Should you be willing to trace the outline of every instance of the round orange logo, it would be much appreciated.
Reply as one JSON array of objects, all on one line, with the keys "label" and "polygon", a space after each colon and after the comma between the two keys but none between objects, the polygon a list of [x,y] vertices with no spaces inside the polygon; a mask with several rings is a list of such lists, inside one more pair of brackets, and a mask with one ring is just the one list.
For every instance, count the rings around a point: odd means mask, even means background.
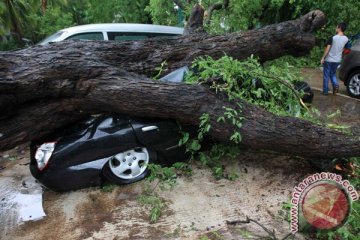
[{"label": "round orange logo", "polygon": [[317,229],[326,230],[333,229],[339,227],[344,224],[350,212],[351,207],[350,202],[344,189],[337,185],[329,182],[321,182],[310,187],[304,194],[302,198],[301,205],[301,210],[303,215],[305,219],[309,224]]}]

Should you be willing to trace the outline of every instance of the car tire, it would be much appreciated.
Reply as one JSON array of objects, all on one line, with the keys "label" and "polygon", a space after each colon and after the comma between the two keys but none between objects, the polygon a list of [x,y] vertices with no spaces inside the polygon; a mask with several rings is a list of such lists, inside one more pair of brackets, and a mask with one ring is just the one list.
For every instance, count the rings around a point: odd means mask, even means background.
[{"label": "car tire", "polygon": [[305,94],[302,97],[303,102],[309,104],[311,104],[313,100],[314,94],[314,93],[311,88],[309,84],[308,83],[303,81],[299,81],[294,83],[294,89],[298,91],[298,92],[302,92]]},{"label": "car tire", "polygon": [[141,180],[148,176],[150,172],[147,165],[154,162],[156,159],[156,153],[153,151],[145,147],[137,147],[117,154],[112,157],[105,165],[102,172],[104,177],[110,182],[116,184],[128,184],[136,182]]},{"label": "car tire", "polygon": [[356,98],[360,98],[360,70],[357,70],[352,73],[351,74],[348,78],[346,84],[347,91],[350,96]]}]

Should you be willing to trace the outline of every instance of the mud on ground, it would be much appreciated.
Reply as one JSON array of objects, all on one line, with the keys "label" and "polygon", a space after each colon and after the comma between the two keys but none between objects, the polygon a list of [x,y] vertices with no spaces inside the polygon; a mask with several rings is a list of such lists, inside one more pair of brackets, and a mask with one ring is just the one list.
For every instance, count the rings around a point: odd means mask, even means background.
[{"label": "mud on ground", "polygon": [[[144,182],[117,187],[111,192],[105,192],[97,188],[86,189],[65,193],[56,193],[46,189],[43,194],[43,207],[47,216],[41,220],[28,222],[18,225],[5,221],[5,217],[0,218],[2,222],[1,229],[2,234],[1,239],[169,239],[173,238],[196,239],[205,234],[220,234],[227,239],[239,239],[240,235],[261,237],[268,236],[259,226],[252,224],[245,224],[235,227],[226,225],[226,221],[245,220],[247,216],[259,221],[270,229],[274,229],[279,236],[285,236],[289,231],[289,227],[282,210],[283,203],[289,201],[293,186],[305,176],[313,171],[306,162],[268,153],[258,153],[246,151],[234,163],[228,163],[228,167],[238,172],[240,177],[236,181],[222,180],[216,181],[209,170],[203,168],[193,163],[194,176],[188,177],[179,177],[177,186],[172,190],[158,191],[160,197],[164,199],[167,205],[159,221],[154,224],[149,224],[149,209],[139,204],[137,199],[143,191]],[[0,172],[1,188],[11,185],[15,188],[21,189],[23,181],[31,181],[27,164],[29,158],[17,155],[10,151],[11,156],[21,158],[17,160],[1,160],[1,164],[7,168]],[[6,178],[13,178],[17,180],[3,185]]]}]

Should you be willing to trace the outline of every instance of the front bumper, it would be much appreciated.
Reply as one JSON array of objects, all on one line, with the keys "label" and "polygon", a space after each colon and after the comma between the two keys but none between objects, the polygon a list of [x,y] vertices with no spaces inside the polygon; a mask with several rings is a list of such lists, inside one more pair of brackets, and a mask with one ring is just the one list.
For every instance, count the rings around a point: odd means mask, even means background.
[{"label": "front bumper", "polygon": [[94,186],[98,186],[102,184],[103,180],[101,172],[101,169],[89,168],[84,169],[62,168],[57,169],[47,168],[42,171],[39,171],[36,165],[33,161],[30,165],[30,171],[34,178],[36,178],[41,184],[50,189],[57,192],[62,192],[84,188]]}]

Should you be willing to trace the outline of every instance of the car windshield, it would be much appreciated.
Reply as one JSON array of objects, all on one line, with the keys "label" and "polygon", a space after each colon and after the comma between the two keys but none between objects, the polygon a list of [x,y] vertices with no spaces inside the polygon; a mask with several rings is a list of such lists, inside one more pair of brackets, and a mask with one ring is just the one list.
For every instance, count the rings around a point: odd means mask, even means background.
[{"label": "car windshield", "polygon": [[43,45],[47,43],[52,42],[58,38],[66,32],[64,31],[59,31],[54,34],[46,38],[37,44]]}]

